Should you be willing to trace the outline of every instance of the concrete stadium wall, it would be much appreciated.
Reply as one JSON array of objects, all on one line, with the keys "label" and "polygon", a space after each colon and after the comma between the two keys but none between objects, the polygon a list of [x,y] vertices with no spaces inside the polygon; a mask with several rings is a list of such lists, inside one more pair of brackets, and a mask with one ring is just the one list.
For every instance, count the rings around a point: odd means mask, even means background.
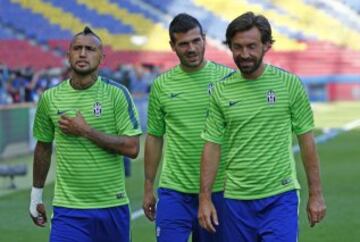
[{"label": "concrete stadium wall", "polygon": [[32,137],[32,133],[31,129],[35,108],[34,104],[20,104],[18,105],[11,105],[0,107],[0,159],[1,159],[17,155],[25,154],[33,151],[34,147],[34,141]]}]

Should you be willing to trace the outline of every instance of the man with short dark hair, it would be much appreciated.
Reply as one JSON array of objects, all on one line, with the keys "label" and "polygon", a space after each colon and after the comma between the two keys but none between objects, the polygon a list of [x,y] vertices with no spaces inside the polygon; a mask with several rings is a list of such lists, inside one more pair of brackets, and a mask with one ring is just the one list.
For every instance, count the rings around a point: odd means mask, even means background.
[{"label": "man with short dark hair", "polygon": [[43,93],[38,104],[33,129],[37,143],[34,154],[33,185],[31,193],[30,214],[35,224],[39,226],[45,226],[47,219],[42,199],[43,188],[50,165],[52,150],[52,141],[56,142],[56,176],[50,239],[51,242],[64,241],[98,242],[113,241],[130,242],[130,215],[125,186],[123,156],[135,158],[139,150],[139,137],[141,133],[136,109],[129,93],[125,87],[114,82],[98,76],[98,68],[104,57],[101,39],[87,26],[83,31],[74,36],[69,46],[68,57],[71,68],[71,78],[48,90]]},{"label": "man with short dark hair", "polygon": [[225,241],[238,242],[277,242],[281,241],[296,242],[298,233],[298,210],[299,204],[297,191],[300,187],[297,180],[293,154],[291,148],[293,131],[297,136],[308,181],[309,198],[307,209],[310,225],[313,226],[324,218],[326,209],[321,187],[319,162],[312,131],[314,127],[312,112],[308,98],[300,80],[297,76],[263,62],[263,57],[273,44],[270,24],[264,16],[248,12],[231,21],[226,32],[226,42],[232,52],[234,61],[240,70],[228,76],[221,82],[216,83],[210,99],[209,113],[202,136],[206,143],[203,151],[201,167],[201,184],[199,218],[200,225],[210,231],[214,231],[214,225],[217,212],[210,199],[211,189],[220,158],[220,148],[225,144],[228,148],[227,156],[221,156],[221,163],[226,163],[225,179],[224,210],[225,221],[224,230]]},{"label": "man with short dark hair", "polygon": [[[209,95],[212,85],[232,71],[231,69],[204,59],[205,45],[205,35],[199,22],[193,17],[187,14],[179,14],[172,21],[169,28],[170,42],[171,47],[178,57],[180,64],[169,70],[156,78],[152,86],[149,98],[148,121],[148,133],[145,148],[145,180],[143,209],[146,215],[151,221],[156,220],[157,242],[186,242],[192,232],[193,242],[201,241],[206,242],[222,242],[222,225],[217,227],[217,233],[212,234],[200,228],[197,219],[199,184],[200,162],[201,149],[204,143],[200,137],[200,132],[205,121]],[[224,173],[220,169],[213,190],[212,198],[218,209],[221,210]],[[164,136],[166,137],[163,164],[158,192],[159,201],[155,207],[156,200],[153,192],[155,179],[162,153]],[[219,219],[220,225],[224,222]]]}]

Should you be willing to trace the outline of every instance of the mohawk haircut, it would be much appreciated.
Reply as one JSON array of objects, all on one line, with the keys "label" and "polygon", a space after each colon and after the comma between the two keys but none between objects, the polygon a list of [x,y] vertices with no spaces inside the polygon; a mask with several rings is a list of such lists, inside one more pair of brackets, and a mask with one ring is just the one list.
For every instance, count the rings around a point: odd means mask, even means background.
[{"label": "mohawk haircut", "polygon": [[97,38],[100,42],[101,44],[102,42],[102,41],[100,37],[95,33],[92,31],[90,27],[86,26],[85,27],[82,32],[80,32],[74,35],[73,39],[75,39],[77,36],[82,35],[92,35]]}]

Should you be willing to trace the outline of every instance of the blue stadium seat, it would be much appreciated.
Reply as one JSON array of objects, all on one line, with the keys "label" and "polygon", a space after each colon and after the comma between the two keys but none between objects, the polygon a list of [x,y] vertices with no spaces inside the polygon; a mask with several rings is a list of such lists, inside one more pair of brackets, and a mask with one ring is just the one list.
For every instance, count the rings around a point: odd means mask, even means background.
[{"label": "blue stadium seat", "polygon": [[[110,2],[116,4],[120,7],[122,8],[126,8],[129,12],[134,13],[140,14],[154,21],[155,22],[161,22],[162,20],[162,16],[159,16],[152,13],[142,8],[128,0],[119,1],[117,0],[110,0]],[[163,1],[162,4],[166,4],[166,1]]]},{"label": "blue stadium seat", "polygon": [[352,8],[358,13],[360,13],[360,1],[356,0],[342,0],[345,4]]},{"label": "blue stadium seat", "polygon": [[180,13],[185,12],[191,15],[196,17],[201,23],[203,27],[205,32],[210,36],[221,41],[224,40],[224,32],[219,31],[219,29],[225,30],[228,23],[216,16],[210,12],[194,4],[190,1],[186,0],[171,0],[165,1],[151,0],[145,1],[155,8],[157,8],[161,11],[172,16],[174,16]]},{"label": "blue stadium seat", "polygon": [[13,3],[9,0],[0,0],[0,4],[1,6],[0,11],[1,21],[5,24],[9,26],[26,35],[28,38],[35,39],[39,42],[43,43],[50,39],[70,39],[72,35],[71,32],[61,29],[59,26],[51,24],[40,14],[34,13],[27,9],[22,8],[19,4]]},{"label": "blue stadium seat", "polygon": [[0,40],[9,40],[17,38],[9,31],[1,28],[0,28]]},{"label": "blue stadium seat", "polygon": [[131,26],[128,25],[121,22],[110,15],[102,15],[98,13],[94,10],[90,9],[83,5],[78,3],[73,0],[65,0],[67,1],[59,0],[46,0],[44,1],[67,12],[72,14],[84,22],[90,23],[93,27],[100,28],[104,28],[106,29],[114,34],[128,34],[135,33]]}]

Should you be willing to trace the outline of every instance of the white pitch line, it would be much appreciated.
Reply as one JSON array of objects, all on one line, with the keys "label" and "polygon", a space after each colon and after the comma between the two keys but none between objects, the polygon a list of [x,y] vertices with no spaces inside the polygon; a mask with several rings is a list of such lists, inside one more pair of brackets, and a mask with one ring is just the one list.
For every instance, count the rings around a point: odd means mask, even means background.
[{"label": "white pitch line", "polygon": [[138,219],[138,218],[143,216],[144,214],[143,209],[138,209],[140,210],[137,210],[131,214],[131,219],[134,220]]},{"label": "white pitch line", "polygon": [[[327,129],[325,133],[314,138],[317,145],[318,144],[324,143],[334,138],[340,134],[351,130],[360,126],[360,119],[356,120],[355,120],[346,124],[340,128]],[[298,145],[292,147],[292,149],[294,153],[296,153],[300,151],[300,149]]]},{"label": "white pitch line", "polygon": [[349,123],[343,126],[343,128],[341,128],[345,131],[348,131],[355,128],[360,126],[360,119],[358,120],[356,120]]},{"label": "white pitch line", "polygon": [[[355,128],[360,126],[360,119],[348,123],[346,124],[342,127],[338,129],[330,129],[325,133],[316,137],[315,138],[316,143],[322,143],[326,142],[331,139],[334,138],[340,134],[351,130]],[[135,220],[143,216],[144,214],[143,210],[142,209],[138,209],[140,210],[137,210],[131,214],[131,219],[134,220]],[[300,146],[296,145],[294,146],[293,147],[293,152],[296,153],[300,151],[299,147]]]}]

